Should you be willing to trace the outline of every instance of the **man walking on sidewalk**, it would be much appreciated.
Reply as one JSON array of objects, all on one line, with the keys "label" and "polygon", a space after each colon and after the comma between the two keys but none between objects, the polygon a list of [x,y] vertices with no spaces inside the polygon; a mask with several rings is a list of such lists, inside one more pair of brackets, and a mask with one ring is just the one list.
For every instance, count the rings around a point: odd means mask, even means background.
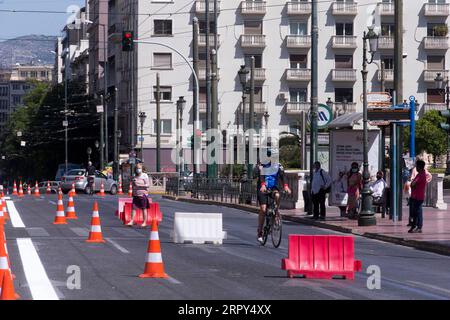
[{"label": "man walking on sidewalk", "polygon": [[314,168],[315,170],[313,176],[312,185],[311,192],[312,190],[313,213],[313,219],[317,220],[318,219],[325,220],[326,212],[325,202],[326,198],[326,194],[329,193],[329,189],[332,181],[330,177],[327,172],[322,169],[320,162],[314,162]]},{"label": "man walking on sidewalk", "polygon": [[425,162],[422,160],[418,160],[416,163],[417,174],[411,183],[410,211],[413,219],[412,225],[408,233],[422,233],[423,219],[423,212],[422,207],[425,197],[425,190],[428,183],[427,175],[425,169]]}]

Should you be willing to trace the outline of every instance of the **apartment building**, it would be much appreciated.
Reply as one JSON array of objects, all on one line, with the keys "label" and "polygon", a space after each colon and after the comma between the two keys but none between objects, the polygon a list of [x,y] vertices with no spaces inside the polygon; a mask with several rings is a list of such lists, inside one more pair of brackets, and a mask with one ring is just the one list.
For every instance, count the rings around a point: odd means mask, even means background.
[{"label": "apartment building", "polygon": [[[219,98],[219,125],[222,130],[236,128],[238,122],[242,123],[242,97],[242,90],[237,72],[242,64],[249,67],[252,55],[255,59],[255,96],[256,130],[264,126],[264,113],[268,113],[268,127],[297,133],[302,113],[309,111],[311,88],[311,1],[252,1],[228,0],[218,2],[219,8],[218,21],[211,14],[211,33],[217,23],[218,36]],[[333,102],[335,113],[339,115],[362,110],[362,81],[361,70],[363,50],[363,32],[371,24],[380,35],[379,49],[369,67],[368,91],[381,91],[381,61],[385,67],[384,79],[386,91],[393,90],[394,46],[394,0],[384,0],[377,3],[371,0],[337,0],[333,1],[318,1],[319,47],[319,103]],[[135,53],[119,53],[117,49],[120,44],[115,43],[115,61],[114,81],[119,88],[128,80],[122,103],[130,105],[137,101],[132,134],[137,135],[137,112],[144,111],[148,115],[144,127],[144,157],[151,170],[155,164],[156,126],[155,79],[158,72],[161,79],[162,170],[171,171],[175,167],[169,158],[176,141],[176,102],[181,95],[188,101],[183,116],[185,129],[192,126],[192,80],[190,68],[175,52],[159,45],[137,44]],[[450,9],[446,0],[414,0],[404,4],[404,99],[413,94],[420,103],[419,112],[445,108],[443,91],[435,88],[434,80],[438,73],[448,76],[449,41],[447,25]],[[192,20],[197,16],[200,26],[199,44],[200,50],[200,110],[204,130],[206,123],[206,104],[205,47],[208,40],[213,48],[213,34],[206,40],[205,0],[173,0],[138,1],[132,9],[139,15],[130,15],[127,27],[115,21],[115,35],[127,28],[135,31],[136,38],[165,44],[174,47],[192,61]],[[109,10],[124,10],[127,1],[110,1]],[[210,1],[210,12],[214,1]]]}]

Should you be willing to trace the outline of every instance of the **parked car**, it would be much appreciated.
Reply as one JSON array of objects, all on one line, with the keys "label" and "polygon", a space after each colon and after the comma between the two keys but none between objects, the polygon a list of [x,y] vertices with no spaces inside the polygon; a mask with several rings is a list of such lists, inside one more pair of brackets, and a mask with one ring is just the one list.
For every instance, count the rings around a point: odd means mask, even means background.
[{"label": "parked car", "polygon": [[[82,191],[89,195],[90,191],[90,187],[88,184],[88,179],[87,174],[85,169],[75,169],[70,171],[61,178],[61,188],[63,193],[68,193],[72,188],[72,183],[75,183],[75,189],[78,191]],[[101,187],[101,183],[103,182],[105,191],[115,195],[118,189],[118,185],[115,180],[106,176],[102,172],[96,171],[94,182],[94,192],[99,192]]]},{"label": "parked car", "polygon": [[[45,194],[47,190],[47,183],[49,182],[50,184],[51,193],[53,194],[57,194],[58,193],[58,189],[60,185],[60,181],[44,181],[45,182],[40,182],[38,185],[39,193],[41,194]],[[35,191],[35,186],[31,187],[31,192],[34,193]]]}]

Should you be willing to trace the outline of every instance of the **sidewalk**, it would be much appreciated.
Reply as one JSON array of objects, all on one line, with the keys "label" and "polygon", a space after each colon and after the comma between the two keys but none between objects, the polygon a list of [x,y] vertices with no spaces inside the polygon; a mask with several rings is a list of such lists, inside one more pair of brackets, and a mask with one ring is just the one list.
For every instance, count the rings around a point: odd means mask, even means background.
[{"label": "sidewalk", "polygon": [[[326,229],[353,234],[415,248],[421,250],[429,251],[445,255],[450,255],[450,209],[444,211],[431,208],[424,208],[424,218],[423,233],[408,233],[409,227],[406,226],[408,222],[408,215],[409,207],[403,206],[403,220],[394,222],[387,217],[383,220],[380,214],[376,214],[377,220],[377,225],[368,227],[358,227],[358,220],[350,220],[346,218],[340,217],[339,210],[334,207],[327,207],[327,216],[325,221],[316,221],[307,216],[304,211],[300,209],[290,210],[282,210],[283,219],[307,225],[311,225]],[[257,213],[258,209],[252,206],[193,199],[189,197],[184,197],[162,196],[166,198],[193,203],[197,203],[226,206]],[[444,195],[444,201],[450,204],[450,190],[445,190]]]}]

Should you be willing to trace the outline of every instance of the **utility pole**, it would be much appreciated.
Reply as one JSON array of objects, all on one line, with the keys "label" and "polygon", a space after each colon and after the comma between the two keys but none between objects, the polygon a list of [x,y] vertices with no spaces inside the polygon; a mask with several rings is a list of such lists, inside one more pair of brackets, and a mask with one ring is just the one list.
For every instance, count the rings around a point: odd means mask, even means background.
[{"label": "utility pole", "polygon": [[[211,129],[218,130],[218,94],[217,89],[218,91],[217,67],[217,53],[214,48],[211,52],[211,67],[212,71],[211,76],[211,85],[212,83],[211,92],[211,99],[212,97],[211,106]],[[221,145],[219,141],[214,141],[216,148],[213,155],[214,159],[210,169],[211,171],[211,177],[217,178],[218,174],[217,165],[217,157],[222,153],[217,150]]]},{"label": "utility pole", "polygon": [[[385,177],[385,170],[386,166],[385,161],[385,149],[386,143],[385,145],[386,133],[386,126],[381,126],[381,136],[380,153],[380,157],[381,170]],[[381,61],[381,71],[380,69],[381,75],[381,92],[385,92],[385,66],[384,61]]]},{"label": "utility pole", "polygon": [[109,153],[108,142],[109,138],[108,129],[108,87],[107,83],[108,79],[108,61],[107,50],[108,46],[107,41],[107,32],[106,25],[102,24],[99,26],[103,26],[104,32],[104,46],[103,50],[104,54],[104,106],[105,128],[105,157],[106,163],[109,163]]},{"label": "utility pole", "polygon": [[[200,120],[197,116],[198,114],[198,100],[196,95],[194,93],[193,98],[193,125],[192,148],[192,160],[194,176],[196,177],[199,173],[199,167],[195,162],[195,155],[196,151],[194,145],[196,122]],[[193,22],[193,68],[196,75],[200,74],[199,73],[198,66],[199,57],[198,42],[199,30],[199,26],[197,17],[194,17]],[[200,88],[197,88],[197,83],[193,76],[193,91],[195,92]]]},{"label": "utility pole", "polygon": [[[210,14],[209,5],[210,0],[205,0],[205,20],[206,28],[205,32],[206,40],[206,129],[208,133],[207,142],[208,146],[211,142],[211,137],[208,131],[211,127],[211,85],[210,62],[210,43],[209,39],[210,33]],[[210,155],[208,152],[207,157],[207,176],[212,179],[212,169],[210,163]]]},{"label": "utility pole", "polygon": [[251,58],[250,85],[250,89],[249,108],[249,135],[248,158],[249,158],[247,171],[248,173],[248,177],[252,177],[253,168],[252,159],[251,154],[255,154],[253,152],[254,137],[253,133],[254,127],[254,121],[255,103],[254,99],[255,93],[255,58],[253,55]]},{"label": "utility pole", "polygon": [[160,161],[160,153],[161,135],[160,104],[160,76],[158,72],[156,75],[156,125],[157,137],[156,146],[157,150],[156,155],[156,172],[161,172]]},{"label": "utility pole", "polygon": [[119,98],[119,92],[117,86],[115,89],[115,93],[114,98],[115,96],[114,115],[114,167],[113,165],[114,178],[117,182],[117,180],[119,173],[119,159],[118,138],[118,128]]},{"label": "utility pole", "polygon": [[318,129],[317,125],[318,111],[318,13],[317,0],[312,0],[312,18],[311,20],[312,24],[311,31],[312,29],[311,38],[311,54],[312,58],[311,71],[311,109],[310,111],[311,115],[310,138],[310,186],[309,191],[310,199],[308,209],[309,214],[312,214],[313,208],[311,199],[312,193],[312,182],[314,171],[314,163],[318,157],[317,143]]},{"label": "utility pole", "polygon": [[67,117],[68,109],[68,70],[68,62],[70,59],[70,29],[66,27],[67,33],[67,50],[65,62],[65,82],[64,86],[65,94],[65,103],[64,112],[65,118],[64,122],[65,132],[65,173],[69,172],[68,171],[68,115]]},{"label": "utility pole", "polygon": [[[100,171],[103,171],[104,165],[104,119],[103,114],[104,110],[101,111],[103,112],[100,112],[100,144],[99,148],[100,158],[100,167],[99,165]],[[100,97],[101,101],[101,103],[102,109],[104,106],[104,97],[102,94]]]}]

